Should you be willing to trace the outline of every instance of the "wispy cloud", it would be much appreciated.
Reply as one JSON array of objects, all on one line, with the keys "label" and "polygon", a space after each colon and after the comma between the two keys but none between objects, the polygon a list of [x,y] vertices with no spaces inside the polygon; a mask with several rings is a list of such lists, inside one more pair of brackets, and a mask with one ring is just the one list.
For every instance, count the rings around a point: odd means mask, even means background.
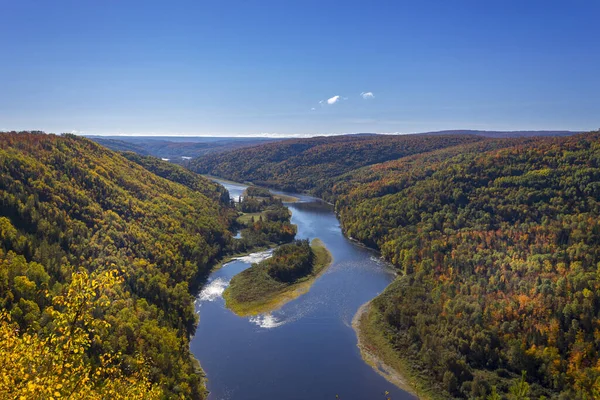
[{"label": "wispy cloud", "polygon": [[373,93],[371,92],[363,92],[360,94],[363,99],[373,99],[375,97]]},{"label": "wispy cloud", "polygon": [[338,95],[332,97],[326,100],[327,104],[331,105],[336,103],[340,100],[340,96]]}]

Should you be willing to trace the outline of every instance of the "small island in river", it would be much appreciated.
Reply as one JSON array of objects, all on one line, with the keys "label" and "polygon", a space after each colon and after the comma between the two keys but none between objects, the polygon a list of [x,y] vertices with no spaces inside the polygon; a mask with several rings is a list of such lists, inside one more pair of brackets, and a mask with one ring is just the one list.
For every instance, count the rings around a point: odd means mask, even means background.
[{"label": "small island in river", "polygon": [[332,262],[332,256],[321,240],[315,239],[309,244],[309,240],[297,240],[291,243],[283,245],[274,250],[273,257],[256,264],[235,276],[223,294],[227,307],[240,316],[254,315],[272,311],[278,309],[288,302],[307,292],[318,276],[322,274]]}]

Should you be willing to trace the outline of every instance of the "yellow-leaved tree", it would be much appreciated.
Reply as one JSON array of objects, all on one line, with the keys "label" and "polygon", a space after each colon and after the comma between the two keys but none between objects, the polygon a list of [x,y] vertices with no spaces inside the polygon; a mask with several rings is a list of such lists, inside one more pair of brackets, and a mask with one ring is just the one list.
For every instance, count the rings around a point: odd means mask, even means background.
[{"label": "yellow-leaved tree", "polygon": [[[110,301],[108,296],[121,281],[116,270],[91,275],[83,271],[72,274],[72,281],[61,294],[52,298],[52,305],[45,310],[51,319],[47,335],[37,332],[20,332],[17,324],[13,323],[7,313],[0,313],[0,398],[23,399],[157,399],[161,397],[162,392],[159,386],[150,382],[145,373],[124,374],[119,363],[121,354],[97,354],[92,358],[89,353],[94,341],[102,341],[102,335],[109,327],[108,323],[97,316]],[[144,371],[144,360],[139,358],[140,370]]]}]

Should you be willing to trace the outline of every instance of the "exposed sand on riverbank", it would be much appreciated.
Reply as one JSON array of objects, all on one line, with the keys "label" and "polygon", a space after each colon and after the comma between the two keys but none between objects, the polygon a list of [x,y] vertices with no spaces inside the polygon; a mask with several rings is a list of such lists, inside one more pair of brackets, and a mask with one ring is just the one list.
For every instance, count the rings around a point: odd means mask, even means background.
[{"label": "exposed sand on riverbank", "polygon": [[408,384],[407,380],[395,369],[386,363],[373,351],[373,347],[368,341],[366,337],[361,330],[361,325],[367,322],[362,319],[367,316],[371,302],[369,301],[360,307],[352,320],[352,327],[355,331],[357,336],[357,345],[361,353],[363,360],[368,364],[379,374],[391,383],[400,388],[409,392],[413,393],[413,391]]}]

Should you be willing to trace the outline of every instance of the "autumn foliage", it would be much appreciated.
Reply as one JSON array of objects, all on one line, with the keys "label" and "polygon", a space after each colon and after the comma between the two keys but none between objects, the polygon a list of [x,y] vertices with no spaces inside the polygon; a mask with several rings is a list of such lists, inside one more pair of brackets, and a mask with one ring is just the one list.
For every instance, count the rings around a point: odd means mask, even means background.
[{"label": "autumn foliage", "polygon": [[[375,248],[402,273],[373,303],[379,328],[401,357],[408,360],[415,372],[427,379],[436,391],[450,398],[517,398],[527,391],[529,398],[594,399],[600,397],[600,132],[561,138],[487,139],[462,137],[438,138],[429,143],[422,138],[398,139],[377,138],[392,148],[405,139],[416,151],[395,154],[391,160],[379,164],[376,157],[366,158],[364,165],[355,160],[369,140],[336,138],[338,152],[327,152],[323,146],[314,146],[314,142],[327,139],[295,140],[238,150],[221,165],[209,158],[196,164],[216,174],[245,174],[244,179],[257,179],[281,188],[296,188],[321,195],[334,203],[344,231],[349,236]],[[331,165],[322,163],[332,154],[337,154]],[[322,148],[322,157],[307,157]]]},{"label": "autumn foliage", "polygon": [[98,399],[102,398],[125,399],[160,399],[163,393],[158,385],[153,385],[148,378],[148,369],[141,357],[137,361],[140,367],[136,373],[125,375],[120,367],[122,354],[96,353],[91,360],[89,349],[96,343],[106,340],[111,324],[94,316],[96,310],[109,307],[111,293],[122,281],[115,270],[89,276],[85,271],[72,274],[70,286],[65,287],[63,294],[53,296],[45,313],[51,321],[52,330],[47,333],[31,330],[21,331],[18,324],[12,322],[10,315],[4,312],[0,315],[0,381],[0,396],[4,398],[27,399]]},{"label": "autumn foliage", "polygon": [[[164,398],[201,398],[205,394],[202,371],[189,352],[189,338],[194,332],[197,321],[192,294],[215,261],[228,250],[232,240],[228,227],[237,214],[225,200],[227,193],[223,188],[182,168],[154,159],[132,156],[130,160],[87,139],[70,135],[15,133],[0,133],[0,301],[3,357],[8,369],[3,370],[7,393],[21,393],[29,387],[39,388],[43,386],[62,395],[71,391],[82,396],[113,391],[140,397],[161,393]],[[118,270],[118,278],[103,273]]]}]

